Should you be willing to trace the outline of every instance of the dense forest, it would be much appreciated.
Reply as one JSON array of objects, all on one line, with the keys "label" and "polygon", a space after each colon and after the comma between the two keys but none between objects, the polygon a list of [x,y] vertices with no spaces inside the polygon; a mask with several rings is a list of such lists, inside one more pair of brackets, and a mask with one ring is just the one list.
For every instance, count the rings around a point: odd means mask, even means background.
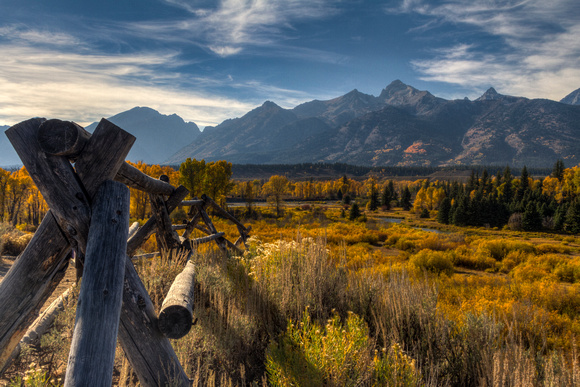
[{"label": "dense forest", "polygon": [[[254,204],[261,201],[270,201],[278,212],[284,201],[341,200],[346,205],[354,204],[372,211],[380,207],[387,209],[397,206],[420,213],[424,217],[435,216],[440,223],[462,226],[508,227],[516,230],[535,231],[539,230],[576,233],[580,231],[580,167],[565,168],[563,161],[557,161],[551,171],[522,169],[518,171],[505,167],[491,176],[486,167],[472,167],[470,176],[465,184],[458,180],[434,180],[426,176],[436,171],[431,168],[380,168],[356,167],[343,164],[332,164],[333,172],[343,171],[342,177],[331,179],[304,178],[294,180],[283,174],[269,175],[269,179],[231,180],[237,167],[225,161],[209,162],[188,159],[177,168],[140,163],[132,164],[151,176],[167,175],[174,184],[183,184],[190,192],[191,198],[205,193],[223,205],[229,202],[245,202],[250,213]],[[12,171],[0,170],[0,221],[34,230],[48,209],[25,168]],[[149,199],[143,192],[131,189],[131,219],[144,219],[150,216]],[[331,168],[326,164],[302,164],[294,166],[285,166],[285,170],[303,174],[310,170],[315,174],[320,170]],[[412,180],[380,178],[386,173],[396,176],[409,176],[415,173],[421,174],[422,178]],[[259,166],[262,172],[280,170],[281,166]],[[533,174],[547,177],[533,179]],[[519,171],[519,177],[514,176]]]}]

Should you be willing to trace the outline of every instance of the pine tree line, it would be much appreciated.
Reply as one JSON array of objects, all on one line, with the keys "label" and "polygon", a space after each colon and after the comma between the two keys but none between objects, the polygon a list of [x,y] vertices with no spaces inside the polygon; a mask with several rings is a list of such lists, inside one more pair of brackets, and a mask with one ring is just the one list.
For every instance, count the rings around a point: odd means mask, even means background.
[{"label": "pine tree line", "polygon": [[[439,184],[445,190],[445,197],[439,205],[437,219],[441,223],[462,226],[478,226],[501,227],[506,225],[511,228],[532,231],[549,230],[576,233],[580,232],[580,197],[571,191],[557,198],[555,194],[549,194],[543,187],[544,181],[531,179],[525,165],[521,171],[520,179],[514,179],[509,167],[499,171],[493,179],[484,168],[481,176],[473,170],[470,178],[466,184],[455,182],[447,182]],[[551,177],[563,182],[565,170],[563,163],[560,159],[554,166]]]}]

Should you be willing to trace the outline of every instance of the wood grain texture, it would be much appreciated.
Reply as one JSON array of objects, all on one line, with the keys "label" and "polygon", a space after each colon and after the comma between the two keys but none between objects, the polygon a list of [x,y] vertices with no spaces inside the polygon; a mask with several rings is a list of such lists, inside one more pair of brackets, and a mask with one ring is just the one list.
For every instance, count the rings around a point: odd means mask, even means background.
[{"label": "wood grain texture", "polygon": [[56,119],[51,119],[42,123],[37,134],[37,139],[40,146],[43,151],[49,154],[61,156],[69,156],[69,158],[76,159],[81,152],[91,136],[91,134],[79,125],[70,121],[64,121]]},{"label": "wood grain texture", "polygon": [[12,353],[38,314],[42,306],[54,291],[64,276],[69,262],[68,258],[71,250],[70,244],[60,229],[51,211],[48,211],[29,244],[16,260],[0,283],[0,337],[0,369],[4,370],[8,364]]},{"label": "wood grain texture", "polygon": [[163,197],[159,195],[149,194],[152,212],[155,219],[159,248],[168,251],[176,247],[180,244],[178,234],[173,230],[170,217]]},{"label": "wood grain texture", "polygon": [[119,170],[118,174],[116,175],[115,180],[123,183],[133,188],[149,193],[163,195],[171,195],[175,189],[175,188],[167,182],[150,177],[128,163],[124,163]]},{"label": "wood grain texture", "polygon": [[188,261],[183,271],[176,277],[163,302],[159,315],[159,320],[158,325],[161,332],[170,339],[178,339],[186,335],[191,329],[193,319],[194,297],[195,273],[195,266],[192,261]]},{"label": "wood grain texture", "polygon": [[[92,136],[89,132],[74,122],[52,119],[42,123],[37,135],[37,139],[41,149],[48,154],[66,156],[68,159],[75,160],[79,157]],[[133,188],[157,194],[170,195],[175,188],[166,182],[149,177],[128,163],[124,162],[118,170],[115,179]],[[104,119],[98,124],[108,126],[115,125]],[[121,134],[122,137],[126,137],[126,134]]]},{"label": "wood grain texture", "polygon": [[76,172],[90,198],[92,198],[103,181],[113,179],[117,174],[121,165],[125,164],[125,159],[135,141],[135,137],[107,120],[102,119],[95,130],[80,156],[76,162],[75,167]]},{"label": "wood grain texture", "polygon": [[72,245],[86,246],[86,239],[90,217],[90,204],[83,187],[79,184],[72,166],[66,157],[46,154],[36,140],[39,127],[46,120],[37,118],[22,122],[8,129],[6,134],[27,170],[30,176],[43,196],[63,231]]},{"label": "wood grain texture", "polygon": [[117,337],[122,301],[126,255],[126,245],[129,221],[129,189],[122,183],[106,180],[98,189],[92,208],[92,216],[84,265],[84,273],[77,306],[75,325],[68,361],[64,386],[110,386],[112,382]]},{"label": "wood grain texture", "polygon": [[168,339],[158,330],[157,317],[152,302],[131,261],[127,259],[125,265],[125,277],[122,309],[118,335],[122,347],[132,367],[138,375],[139,381],[142,386],[190,386],[191,384],[180,363]]}]

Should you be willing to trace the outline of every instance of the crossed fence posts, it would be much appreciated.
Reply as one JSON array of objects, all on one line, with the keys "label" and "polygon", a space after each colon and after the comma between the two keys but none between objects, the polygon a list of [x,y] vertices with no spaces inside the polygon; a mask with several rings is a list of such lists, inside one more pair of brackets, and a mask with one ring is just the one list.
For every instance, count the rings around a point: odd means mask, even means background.
[{"label": "crossed fence posts", "polygon": [[[74,122],[33,118],[7,129],[6,134],[50,208],[27,247],[16,260],[0,284],[0,368],[3,373],[18,350],[20,341],[32,324],[41,307],[54,291],[67,270],[72,249],[76,252],[77,274],[82,276],[75,326],[65,379],[65,386],[107,386],[111,384],[117,338],[142,386],[191,385],[168,339],[180,338],[190,330],[193,317],[194,266],[189,260],[183,271],[175,280],[157,316],[150,298],[129,257],[155,232],[162,249],[184,248],[192,251],[198,244],[215,241],[222,250],[241,251],[239,245],[245,244],[250,230],[205,195],[199,200],[183,201],[189,192],[182,186],[174,187],[164,178],[157,180],[145,175],[124,161],[135,140],[133,136],[105,119],[100,122],[92,135]],[[129,233],[129,192],[127,185],[149,193],[153,215],[142,227]],[[209,206],[219,215],[235,223],[241,236],[233,244],[216,229],[206,211]],[[191,220],[180,226],[172,226],[169,214],[180,205],[190,206]],[[193,228],[201,230],[208,236],[189,240]],[[184,229],[181,237],[175,232]]]}]

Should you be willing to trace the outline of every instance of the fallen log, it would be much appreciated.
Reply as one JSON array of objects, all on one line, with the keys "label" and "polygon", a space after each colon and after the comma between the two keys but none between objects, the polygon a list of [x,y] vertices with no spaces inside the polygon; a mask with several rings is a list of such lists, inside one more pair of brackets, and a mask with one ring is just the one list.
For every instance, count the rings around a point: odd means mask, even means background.
[{"label": "fallen log", "polygon": [[175,279],[166,297],[163,302],[159,316],[158,326],[161,332],[170,339],[178,339],[184,336],[190,331],[193,320],[194,296],[195,268],[193,262],[188,261],[184,269]]},{"label": "fallen log", "polygon": [[75,325],[66,371],[65,386],[81,386],[90,381],[91,386],[110,386],[112,382],[118,328],[122,302],[126,256],[126,245],[129,222],[129,190],[124,184],[108,180],[103,183],[97,192],[92,209],[92,215],[84,265],[84,273],[77,306]]}]

